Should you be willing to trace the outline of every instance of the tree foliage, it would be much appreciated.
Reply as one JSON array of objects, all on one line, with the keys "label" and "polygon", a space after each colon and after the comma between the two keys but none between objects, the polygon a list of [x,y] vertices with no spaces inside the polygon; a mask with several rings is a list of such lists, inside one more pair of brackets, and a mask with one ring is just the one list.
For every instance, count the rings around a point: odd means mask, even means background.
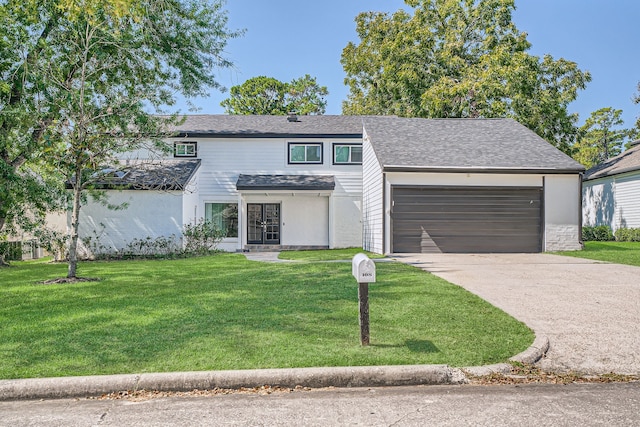
[{"label": "tree foliage", "polygon": [[[7,25],[0,29],[0,167],[3,175],[13,177],[13,188],[22,184],[21,168],[40,159],[61,173],[74,189],[71,248],[77,243],[77,222],[84,193],[119,153],[138,147],[145,140],[158,146],[167,124],[179,120],[176,116],[160,117],[163,106],[174,104],[176,93],[189,97],[207,94],[209,89],[219,87],[215,73],[217,69],[231,65],[222,55],[228,39],[240,35],[226,28],[227,19],[220,0],[162,0],[151,2],[140,0],[8,0],[0,4],[0,17],[7,18]],[[0,215],[21,209],[21,200],[13,192],[0,195]],[[75,267],[70,264],[69,277],[75,276]]]},{"label": "tree foliage", "polygon": [[[630,134],[629,136],[631,141],[635,141],[640,138],[640,116],[638,116],[636,120],[635,127],[631,129]],[[640,104],[640,81],[637,86],[637,91],[633,98],[633,102],[636,104]]]},{"label": "tree foliage", "polygon": [[341,61],[346,73],[345,83],[351,90],[343,106],[343,114],[392,114],[406,117],[465,118],[513,117],[561,149],[567,152],[575,137],[577,116],[568,112],[568,104],[576,99],[578,90],[584,89],[591,75],[580,70],[574,62],[545,55],[541,58],[527,53],[530,47],[526,34],[518,30],[512,20],[514,0],[404,0],[413,9],[412,13],[400,10],[392,14],[373,12],[362,13],[356,17],[356,29],[360,40],[359,44],[349,43],[343,50]]},{"label": "tree foliage", "polygon": [[590,116],[580,128],[578,139],[574,147],[574,158],[588,168],[592,167],[604,161],[609,158],[620,154],[624,143],[629,134],[629,130],[620,127],[624,124],[622,117],[622,110],[617,110],[610,107],[606,107],[593,112]]},{"label": "tree foliage", "polygon": [[326,107],[327,88],[318,84],[315,77],[308,75],[295,79],[288,83],[282,82],[272,77],[260,76],[249,79],[242,84],[232,87],[230,91],[230,97],[220,102],[227,114],[250,115],[285,115],[291,112],[295,112],[302,115],[324,114]]}]

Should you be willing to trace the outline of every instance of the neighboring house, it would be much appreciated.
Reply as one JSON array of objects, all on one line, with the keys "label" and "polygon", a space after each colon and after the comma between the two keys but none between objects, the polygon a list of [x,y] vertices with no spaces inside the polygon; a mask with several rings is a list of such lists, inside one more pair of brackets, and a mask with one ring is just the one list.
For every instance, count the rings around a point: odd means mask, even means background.
[{"label": "neighboring house", "polygon": [[584,176],[583,189],[583,223],[587,226],[608,225],[614,231],[620,228],[635,228],[640,227],[640,140],[634,142],[629,149],[617,156],[609,159],[587,171]]},{"label": "neighboring house", "polygon": [[[83,207],[81,232],[85,235],[103,224],[102,234],[114,248],[134,238],[155,237],[179,233],[183,226],[204,217],[228,232],[219,248],[229,251],[265,249],[363,247],[374,252],[532,252],[580,249],[580,182],[584,168],[520,124],[510,119],[409,119],[393,117],[347,116],[267,116],[193,115],[175,130],[173,158],[162,161],[199,162],[187,180],[163,192],[145,188],[110,192],[110,203],[129,203],[127,210],[111,211],[95,204]],[[139,160],[145,153],[135,153]]]}]

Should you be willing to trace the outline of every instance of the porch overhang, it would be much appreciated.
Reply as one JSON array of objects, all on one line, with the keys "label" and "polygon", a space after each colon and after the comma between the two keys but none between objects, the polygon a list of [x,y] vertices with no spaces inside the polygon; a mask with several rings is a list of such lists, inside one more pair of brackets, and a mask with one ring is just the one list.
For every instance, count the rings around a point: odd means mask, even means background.
[{"label": "porch overhang", "polygon": [[330,175],[250,175],[240,174],[236,183],[236,189],[239,191],[302,191],[331,191],[335,189],[335,181],[334,176]]}]

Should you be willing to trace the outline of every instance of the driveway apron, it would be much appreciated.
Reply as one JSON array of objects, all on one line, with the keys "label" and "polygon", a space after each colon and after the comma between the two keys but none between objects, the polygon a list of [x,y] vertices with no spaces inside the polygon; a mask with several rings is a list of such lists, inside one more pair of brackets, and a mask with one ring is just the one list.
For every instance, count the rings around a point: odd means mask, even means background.
[{"label": "driveway apron", "polygon": [[640,374],[640,267],[636,267],[547,254],[395,254],[392,258],[428,271],[477,295],[526,324],[538,335],[546,335],[550,342],[550,351],[538,364],[542,369],[560,372],[572,371],[597,374],[613,373],[626,374]]}]

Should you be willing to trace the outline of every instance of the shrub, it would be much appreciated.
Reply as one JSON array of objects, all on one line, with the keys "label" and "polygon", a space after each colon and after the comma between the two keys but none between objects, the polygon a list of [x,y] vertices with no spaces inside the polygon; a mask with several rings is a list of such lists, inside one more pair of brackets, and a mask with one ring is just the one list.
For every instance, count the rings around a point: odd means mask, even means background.
[{"label": "shrub", "polygon": [[201,218],[196,224],[189,224],[185,226],[183,231],[184,241],[184,249],[186,253],[198,255],[206,254],[216,250],[218,245],[225,236],[226,232],[216,227],[212,222]]},{"label": "shrub", "polygon": [[605,225],[600,225],[598,226],[583,226],[582,231],[582,241],[614,241],[614,235],[610,227]]},{"label": "shrub", "polygon": [[0,242],[0,253],[3,257],[5,261],[15,261],[22,260],[22,242],[18,241],[10,241],[3,239]]},{"label": "shrub", "polygon": [[615,238],[617,241],[630,242],[640,242],[640,228],[621,228],[616,230],[615,234]]}]

